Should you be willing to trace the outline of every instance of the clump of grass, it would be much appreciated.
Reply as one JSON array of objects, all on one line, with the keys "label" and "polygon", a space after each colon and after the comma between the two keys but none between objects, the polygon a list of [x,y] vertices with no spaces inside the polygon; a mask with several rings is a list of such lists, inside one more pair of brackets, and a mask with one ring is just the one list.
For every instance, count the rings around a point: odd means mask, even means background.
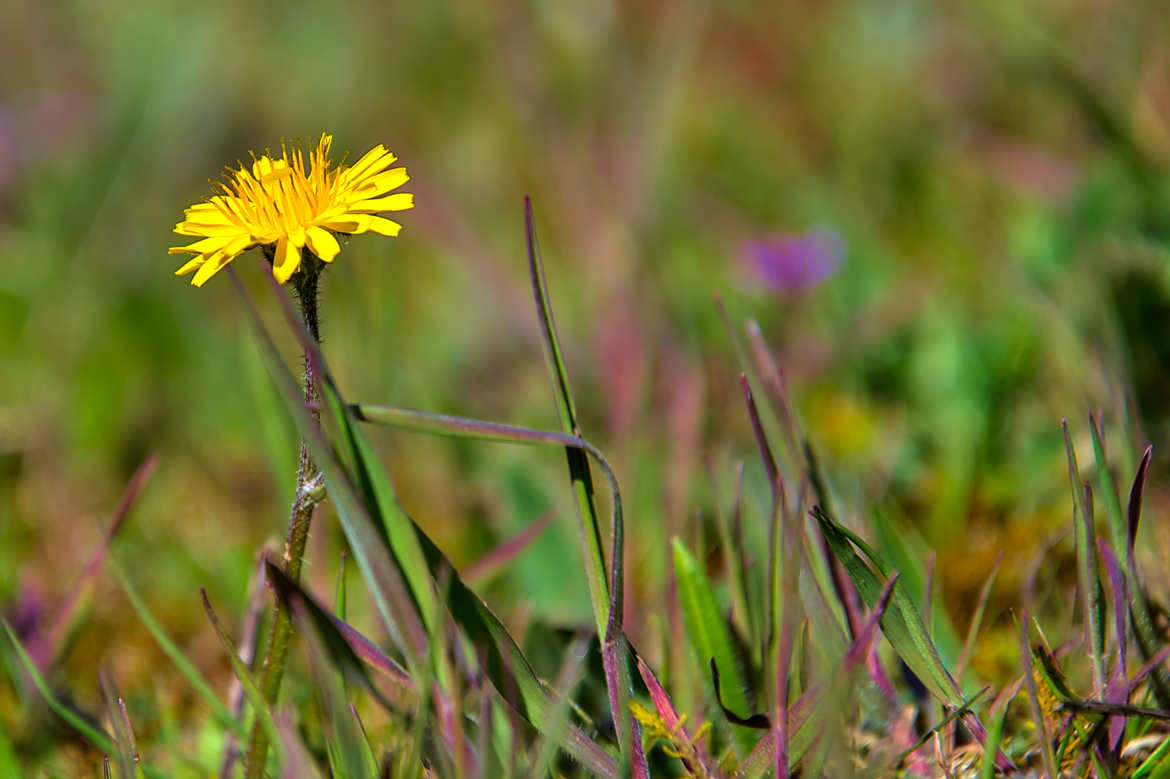
[{"label": "clump of grass", "polygon": [[[902,548],[898,567],[863,538],[869,532],[898,539],[880,513],[865,527],[863,510],[840,501],[815,455],[815,431],[804,431],[759,327],[727,328],[742,365],[743,408],[756,440],[768,498],[764,517],[750,516],[743,490],[761,487],[739,474],[730,512],[716,494],[717,556],[682,535],[672,538],[673,602],[682,619],[668,621],[661,647],[634,647],[626,628],[625,545],[627,528],[617,473],[581,430],[551,308],[530,204],[525,207],[529,270],[562,430],[552,431],[351,401],[341,392],[320,347],[274,282],[275,299],[303,349],[318,403],[310,406],[242,285],[235,285],[271,375],[318,469],[365,585],[364,593],[349,592],[342,567],[333,606],[323,602],[272,559],[264,559],[265,578],[307,657],[312,694],[282,707],[242,656],[250,653],[202,594],[209,625],[231,666],[246,705],[230,708],[170,641],[120,565],[113,568],[134,609],[211,708],[209,728],[225,746],[228,759],[183,753],[167,736],[145,741],[111,675],[102,673],[105,715],[86,714],[47,679],[54,651],[35,653],[6,622],[8,675],[31,701],[33,689],[66,727],[98,753],[98,770],[118,776],[165,776],[234,775],[233,747],[253,728],[275,747],[258,769],[274,776],[496,776],[545,775],[741,777],[784,776],[1162,776],[1170,774],[1170,687],[1164,666],[1170,646],[1135,553],[1151,449],[1144,452],[1124,508],[1105,454],[1101,418],[1089,418],[1097,488],[1084,480],[1066,424],[1079,620],[1043,626],[1022,606],[1016,613],[1021,660],[1014,680],[979,680],[969,668],[996,570],[990,570],[960,652],[940,647],[929,567]],[[563,643],[564,659],[554,680],[542,678],[519,642],[399,501],[395,487],[362,429],[375,424],[440,436],[564,450],[580,524],[581,551],[594,619],[592,629]],[[368,599],[390,641],[384,645],[346,621],[350,602]],[[499,566],[535,535],[527,534],[489,556]],[[15,762],[10,738],[0,732],[0,769]],[[600,511],[594,472],[600,472],[609,519]],[[94,555],[99,561],[117,526],[116,521]],[[911,578],[926,582],[918,595],[905,582]]]}]

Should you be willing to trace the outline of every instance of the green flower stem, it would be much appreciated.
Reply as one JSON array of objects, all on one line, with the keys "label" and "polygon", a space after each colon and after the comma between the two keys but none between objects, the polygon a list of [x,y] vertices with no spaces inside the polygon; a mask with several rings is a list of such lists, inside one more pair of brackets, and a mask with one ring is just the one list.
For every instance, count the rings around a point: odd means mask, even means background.
[{"label": "green flower stem", "polygon": [[[296,495],[292,505],[283,558],[284,572],[294,581],[299,580],[314,507],[325,497],[320,485],[319,471],[311,458],[307,442],[301,439]],[[273,706],[277,702],[283,678],[289,640],[292,630],[290,614],[278,599],[275,603],[262,669],[261,689],[268,704]],[[320,343],[318,315],[318,287],[322,263],[306,249],[301,268],[291,277],[308,332],[315,342]],[[255,717],[252,728],[247,756],[245,775],[248,779],[260,779],[264,774],[269,746],[268,739],[259,717]],[[306,353],[304,369],[304,390],[306,403],[314,417],[319,419],[319,393],[312,363]]]}]

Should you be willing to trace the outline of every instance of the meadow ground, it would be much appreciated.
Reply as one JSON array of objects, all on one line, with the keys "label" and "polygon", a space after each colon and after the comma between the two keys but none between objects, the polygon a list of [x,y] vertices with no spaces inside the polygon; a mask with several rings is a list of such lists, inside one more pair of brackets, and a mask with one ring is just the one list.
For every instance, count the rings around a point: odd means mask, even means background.
[{"label": "meadow ground", "polygon": [[[6,4],[0,29],[0,608],[0,776],[363,776],[623,775],[645,769],[651,775],[918,775],[1020,773],[1170,776],[1166,658],[1170,489],[1170,55],[1157,2],[977,3],[475,3],[242,6],[238,4]],[[309,158],[322,132],[333,134],[332,165],[352,165],[384,143],[411,176],[377,195],[413,194],[373,210],[402,224],[401,235],[360,217],[327,224],[341,251],[320,279],[321,349],[302,337],[293,290],[316,261],[273,293],[270,264],[286,221],[244,253],[196,289],[179,276],[173,228],[230,167],[301,144]],[[302,509],[315,511],[299,585],[264,567],[280,567],[302,436],[325,476],[302,491]],[[283,684],[261,669],[278,602],[293,621]],[[297,388],[307,348],[325,393],[307,413]],[[307,251],[330,253],[332,237],[310,237]],[[232,664],[236,646],[257,665]]]}]

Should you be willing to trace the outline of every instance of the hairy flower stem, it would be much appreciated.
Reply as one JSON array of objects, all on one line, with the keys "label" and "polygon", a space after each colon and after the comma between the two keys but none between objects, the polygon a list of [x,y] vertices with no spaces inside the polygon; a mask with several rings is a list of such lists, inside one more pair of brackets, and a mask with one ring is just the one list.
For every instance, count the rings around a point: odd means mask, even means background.
[{"label": "hairy flower stem", "polygon": [[[283,558],[284,572],[294,581],[299,580],[314,507],[324,498],[319,486],[319,472],[311,457],[307,441],[301,438],[296,494],[292,505]],[[277,702],[283,678],[289,640],[292,630],[290,614],[278,598],[275,605],[262,667],[261,689],[268,704],[273,705]],[[306,327],[313,341],[320,343],[318,315],[318,286],[322,263],[306,249],[302,266],[292,278]],[[259,779],[263,776],[269,747],[268,739],[259,717],[255,717],[251,731],[245,773],[246,779]],[[319,395],[313,362],[306,352],[303,377],[305,401],[315,419],[319,419]]]}]

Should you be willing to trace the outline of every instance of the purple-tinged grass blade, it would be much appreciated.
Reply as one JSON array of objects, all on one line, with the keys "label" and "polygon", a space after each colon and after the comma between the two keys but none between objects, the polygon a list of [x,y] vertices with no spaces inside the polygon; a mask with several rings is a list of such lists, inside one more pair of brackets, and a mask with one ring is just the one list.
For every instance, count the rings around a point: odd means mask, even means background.
[{"label": "purple-tinged grass blade", "polygon": [[[1116,667],[1111,675],[1112,679],[1120,679],[1123,686],[1128,673],[1126,662],[1128,651],[1128,638],[1127,621],[1129,595],[1125,575],[1113,550],[1104,538],[1098,536],[1097,541],[1098,551],[1110,585],[1114,617],[1114,633],[1116,640],[1115,648],[1117,653]],[[1110,698],[1107,693],[1106,701],[1119,702]],[[1113,687],[1115,682],[1111,681],[1109,686]]]},{"label": "purple-tinged grass blade", "polygon": [[[723,508],[718,479],[712,458],[708,455],[705,462],[708,478],[712,489],[713,501],[722,559],[729,578],[729,587],[732,599],[732,618],[745,636],[749,645],[755,645],[755,637],[750,608],[750,599],[745,588],[746,564],[740,554],[739,544],[735,540],[736,534]],[[735,521],[739,520],[738,515],[739,509],[738,502],[735,508]]]},{"label": "purple-tinged grass blade", "polygon": [[739,378],[754,436],[757,443],[768,480],[774,509],[780,504],[783,487],[783,483],[774,454],[763,430],[757,406],[746,374],[741,373]]},{"label": "purple-tinged grass blade", "polygon": [[554,512],[550,510],[530,523],[523,529],[465,567],[462,573],[464,580],[470,583],[478,583],[504,568],[530,546],[545,530],[551,526],[555,517]]},{"label": "purple-tinged grass blade", "polygon": [[1170,658],[1170,644],[1167,644],[1148,661],[1143,664],[1134,674],[1129,680],[1127,695],[1127,699],[1133,695],[1137,687],[1143,680],[1157,669]]},{"label": "purple-tinged grass blade", "polygon": [[[244,667],[250,668],[255,655],[258,632],[262,613],[267,603],[264,570],[265,559],[270,552],[268,548],[262,548],[255,562],[247,599],[247,608],[243,619],[238,656]],[[235,775],[234,766],[240,752],[237,738],[234,732],[229,731],[225,738],[218,779],[232,779]],[[239,678],[233,675],[228,694],[228,707],[233,716],[238,720],[242,718],[247,695]]]},{"label": "purple-tinged grass blade", "polygon": [[[821,725],[813,716],[822,702],[825,691],[820,685],[814,685],[804,692],[788,710],[789,756],[789,765],[796,764],[818,740],[824,737]],[[757,743],[736,774],[736,779],[757,779],[775,769],[777,745],[775,731],[769,727],[766,733]]]},{"label": "purple-tinged grass blade", "polygon": [[29,642],[28,650],[41,672],[46,672],[56,659],[74,621],[81,603],[92,590],[106,558],[109,547],[124,524],[138,496],[155,471],[158,460],[151,454],[139,465],[123,492],[113,514],[100,539],[77,578],[64,604],[46,631]]},{"label": "purple-tinged grass blade", "polygon": [[1117,487],[1108,466],[1104,445],[1104,436],[1103,419],[1090,413],[1089,418],[1091,437],[1098,478],[1100,497],[1106,508],[1112,543],[1115,549],[1122,550],[1127,534],[1126,521],[1123,516]]},{"label": "purple-tinged grass blade", "polygon": [[414,684],[405,670],[396,662],[388,656],[369,639],[335,615],[329,615],[331,621],[355,655],[376,670],[381,671],[394,687],[394,693],[388,698],[400,706],[407,706],[417,694]]},{"label": "purple-tinged grass blade", "polygon": [[774,409],[778,415],[784,442],[788,448],[788,456],[794,460],[799,460],[802,454],[800,442],[801,434],[795,413],[792,408],[783,374],[764,338],[756,319],[749,319],[745,327],[755,370],[774,405]]},{"label": "purple-tinged grass blade", "polygon": [[[338,627],[339,620],[332,615],[304,590],[300,584],[290,578],[271,559],[266,562],[266,573],[268,581],[278,598],[298,614],[300,622],[310,621],[319,646],[345,680],[358,685],[364,689],[388,711],[395,711],[397,707],[373,682],[349,640]],[[406,691],[413,692],[413,687],[404,673],[391,664],[388,675],[397,682],[399,689],[406,686]],[[376,657],[375,653],[367,651],[367,656]],[[364,640],[355,643],[362,644]]]},{"label": "purple-tinged grass blade", "polygon": [[[327,439],[320,425],[306,407],[301,388],[286,366],[261,320],[253,302],[236,275],[229,266],[229,272],[253,329],[261,355],[318,467],[323,474],[332,500],[380,615],[390,634],[406,655],[408,666],[413,670],[420,666],[426,651],[426,637],[415,598],[418,591],[408,592],[402,578],[402,570],[411,571],[411,566],[399,567],[392,558],[390,542],[385,528],[374,520],[370,512],[371,497],[368,490],[363,494]],[[287,297],[279,287],[273,291],[286,315],[295,325],[292,329],[302,340],[307,360],[313,363],[312,371],[321,383],[322,396],[329,401],[332,411],[337,405],[321,354],[288,304]]]},{"label": "purple-tinged grass blade", "polygon": [[280,779],[325,779],[317,768],[316,760],[304,745],[299,734],[297,723],[290,717],[281,717],[278,722],[277,729],[279,740],[271,742],[280,747],[286,756]]},{"label": "purple-tinged grass blade", "polygon": [[[1129,611],[1135,642],[1143,659],[1148,661],[1156,652],[1162,641],[1156,628],[1152,610],[1138,571],[1134,551],[1141,515],[1143,495],[1152,453],[1152,446],[1148,446],[1143,454],[1132,485],[1127,508],[1126,551],[1126,570],[1131,601]],[[1170,675],[1163,669],[1155,668],[1150,679],[1152,690],[1160,707],[1170,708]]]},{"label": "purple-tinged grass blade", "polygon": [[687,772],[694,774],[697,769],[689,761],[695,759],[704,775],[710,776],[714,775],[711,765],[711,758],[702,742],[693,740],[667,693],[647,663],[639,655],[636,660],[639,673],[648,690],[652,703],[670,732],[679,734],[684,743],[693,744],[693,754],[680,757]]},{"label": "purple-tinged grass blade", "polygon": [[135,779],[135,767],[140,761],[134,733],[123,698],[119,691],[108,666],[103,664],[98,667],[99,689],[112,727],[115,750],[115,758],[118,774],[123,779]]},{"label": "purple-tinged grass blade", "polygon": [[1100,588],[1096,551],[1092,493],[1089,483],[1080,481],[1077,459],[1066,419],[1061,421],[1067,456],[1069,476],[1073,499],[1073,522],[1079,587],[1086,642],[1088,649],[1094,689],[1101,692],[1105,685],[1104,660],[1104,628],[1098,595]]},{"label": "purple-tinged grass blade", "polygon": [[873,608],[862,629],[844,657],[842,665],[845,673],[851,673],[869,657],[879,626],[880,621],[884,616],[895,587],[900,576],[899,572],[894,572],[887,580]]},{"label": "purple-tinged grass blade", "polygon": [[1130,568],[1134,568],[1133,559],[1134,547],[1140,520],[1143,493],[1152,454],[1152,446],[1147,446],[1142,457],[1131,488],[1127,509],[1126,543],[1125,547]]},{"label": "purple-tinged grass blade", "polygon": [[[295,591],[287,587],[293,581],[286,576],[284,581],[276,585],[280,595],[289,607],[307,652],[313,683],[323,714],[327,753],[332,776],[342,779],[358,779],[375,776],[377,769],[375,758],[362,729],[350,709],[342,679],[352,676],[351,663],[364,671],[352,653],[343,660],[339,660],[339,647],[349,647],[336,634],[326,636],[322,628],[330,629],[332,625],[328,619],[322,619],[321,608],[310,600],[303,590]],[[271,581],[275,572],[281,573],[278,567],[268,562],[268,573]]]}]

